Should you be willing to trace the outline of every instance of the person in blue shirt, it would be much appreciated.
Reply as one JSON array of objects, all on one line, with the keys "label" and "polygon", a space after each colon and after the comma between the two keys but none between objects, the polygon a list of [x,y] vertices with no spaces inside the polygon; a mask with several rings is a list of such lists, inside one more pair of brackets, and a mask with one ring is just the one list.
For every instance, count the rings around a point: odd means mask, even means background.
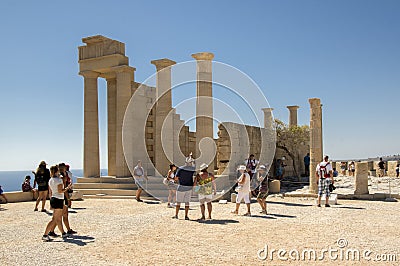
[{"label": "person in blue shirt", "polygon": [[309,176],[310,172],[309,170],[310,166],[310,155],[308,152],[307,154],[304,158],[305,174],[305,176]]}]

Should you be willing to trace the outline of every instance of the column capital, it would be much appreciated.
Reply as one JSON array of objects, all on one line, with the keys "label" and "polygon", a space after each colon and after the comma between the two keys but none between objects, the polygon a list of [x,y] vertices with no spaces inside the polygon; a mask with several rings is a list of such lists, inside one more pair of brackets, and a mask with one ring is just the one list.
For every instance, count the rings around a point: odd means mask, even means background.
[{"label": "column capital", "polygon": [[199,52],[201,53],[196,53],[191,55],[194,59],[199,60],[207,60],[211,61],[214,57],[214,54],[210,52]]},{"label": "column capital", "polygon": [[79,74],[80,75],[86,78],[96,78],[100,76],[100,73],[99,72],[91,71],[80,71]]},{"label": "column capital", "polygon": [[152,60],[151,63],[152,64],[156,66],[157,71],[159,71],[167,67],[169,67],[176,64],[176,62],[172,60],[165,58],[162,59]]},{"label": "column capital", "polygon": [[273,108],[262,108],[262,110],[264,113],[267,112],[271,112],[275,109]]},{"label": "column capital", "polygon": [[109,72],[101,74],[101,77],[107,79],[107,80],[111,79],[115,79],[116,77],[116,73],[114,72]]},{"label": "column capital", "polygon": [[293,110],[294,111],[300,108],[299,106],[286,106],[291,112]]},{"label": "column capital", "polygon": [[321,105],[321,100],[318,98],[311,98],[310,97],[309,102],[312,107],[320,107]]}]

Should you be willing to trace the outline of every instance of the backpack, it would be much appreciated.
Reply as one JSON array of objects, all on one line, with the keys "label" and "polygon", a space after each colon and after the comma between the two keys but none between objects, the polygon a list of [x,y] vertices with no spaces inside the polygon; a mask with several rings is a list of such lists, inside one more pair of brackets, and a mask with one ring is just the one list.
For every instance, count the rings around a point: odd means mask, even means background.
[{"label": "backpack", "polygon": [[324,165],[319,164],[320,170],[319,168],[320,174],[320,178],[326,178],[330,177],[330,175],[326,168],[328,168],[326,167],[330,164],[329,162]]}]

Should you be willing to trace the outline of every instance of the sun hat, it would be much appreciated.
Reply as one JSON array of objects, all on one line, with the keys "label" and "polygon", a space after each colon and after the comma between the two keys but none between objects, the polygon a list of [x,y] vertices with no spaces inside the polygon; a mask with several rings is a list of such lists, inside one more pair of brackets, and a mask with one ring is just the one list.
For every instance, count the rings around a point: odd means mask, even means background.
[{"label": "sun hat", "polygon": [[238,170],[242,170],[245,171],[246,170],[246,166],[244,165],[240,165],[238,168]]},{"label": "sun hat", "polygon": [[261,165],[260,164],[259,169],[266,170],[266,166],[265,165]]},{"label": "sun hat", "polygon": [[204,163],[200,165],[200,170],[203,170],[208,168],[209,166],[206,164]]}]

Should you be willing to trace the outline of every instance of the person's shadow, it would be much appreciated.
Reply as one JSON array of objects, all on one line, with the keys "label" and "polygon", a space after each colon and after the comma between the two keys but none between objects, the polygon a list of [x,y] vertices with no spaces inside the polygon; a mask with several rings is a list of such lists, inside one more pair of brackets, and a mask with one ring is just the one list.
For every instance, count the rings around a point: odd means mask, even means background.
[{"label": "person's shadow", "polygon": [[195,220],[192,220],[199,223],[206,224],[212,224],[225,225],[233,223],[239,223],[239,221],[231,219],[218,219],[204,220],[199,219]]},{"label": "person's shadow", "polygon": [[71,235],[71,236],[67,238],[56,242],[62,242],[74,244],[80,246],[85,246],[89,243],[94,243],[96,238],[89,236]]}]

